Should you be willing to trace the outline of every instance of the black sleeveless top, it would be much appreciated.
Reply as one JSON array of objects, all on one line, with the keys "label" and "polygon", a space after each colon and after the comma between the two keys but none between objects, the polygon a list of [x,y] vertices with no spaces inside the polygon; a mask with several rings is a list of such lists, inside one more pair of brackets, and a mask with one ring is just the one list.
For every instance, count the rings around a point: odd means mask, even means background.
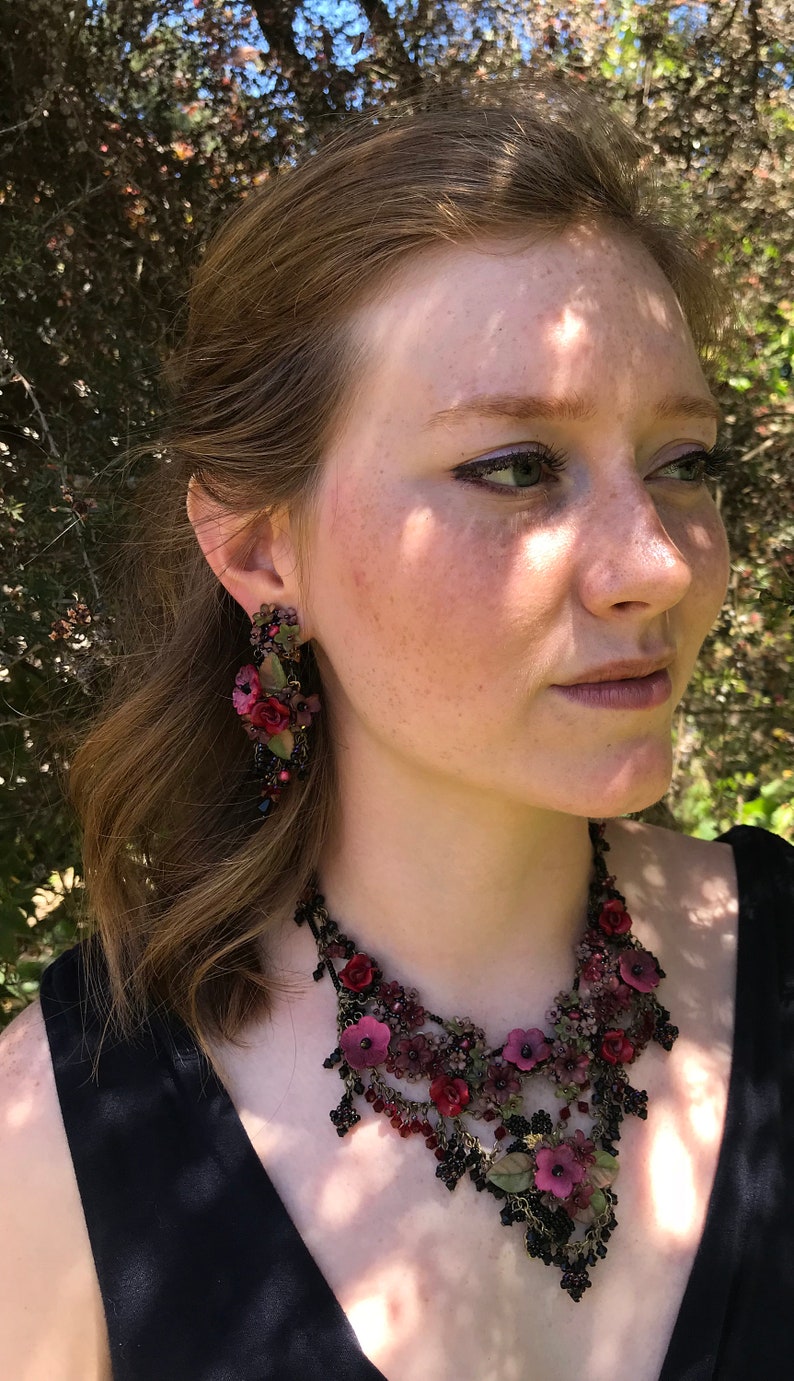
[{"label": "black sleeveless top", "polygon": [[[343,1311],[290,1218],[242,1126],[231,1099],[181,1023],[169,1016],[152,1018],[144,1036],[103,1046],[97,1083],[90,1072],[101,1019],[86,1003],[84,949],[94,938],[66,950],[42,974],[41,1001],[63,1117],[105,1310],[115,1381],[386,1381],[364,1354]],[[737,825],[719,838],[734,848],[738,878],[739,912],[735,1030],[725,1129],[704,1228],[659,1381],[745,1381],[753,1374],[770,1381],[794,1375],[794,846],[759,828]]]}]

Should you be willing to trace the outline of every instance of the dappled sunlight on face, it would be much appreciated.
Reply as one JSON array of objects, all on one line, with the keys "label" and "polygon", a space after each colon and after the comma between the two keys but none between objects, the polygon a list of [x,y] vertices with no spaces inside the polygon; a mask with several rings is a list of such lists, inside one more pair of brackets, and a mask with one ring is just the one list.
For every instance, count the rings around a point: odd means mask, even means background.
[{"label": "dappled sunlight on face", "polygon": [[[449,246],[417,254],[381,297],[356,312],[354,329],[365,363],[347,419],[326,457],[311,544],[309,604],[322,666],[342,693],[332,707],[352,771],[359,740],[472,790],[474,805],[494,783],[493,762],[500,762],[499,785],[507,797],[539,808],[592,816],[625,814],[659,798],[670,783],[672,715],[724,597],[728,571],[724,530],[707,486],[666,472],[688,448],[708,449],[714,438],[713,406],[677,299],[650,255],[616,231],[570,231],[507,253]],[[672,697],[651,713],[603,716],[563,702],[553,687],[600,662],[673,650]],[[556,453],[564,467],[554,474],[543,462],[516,483],[514,458],[522,447]],[[504,457],[504,470],[486,476],[471,466]]]}]

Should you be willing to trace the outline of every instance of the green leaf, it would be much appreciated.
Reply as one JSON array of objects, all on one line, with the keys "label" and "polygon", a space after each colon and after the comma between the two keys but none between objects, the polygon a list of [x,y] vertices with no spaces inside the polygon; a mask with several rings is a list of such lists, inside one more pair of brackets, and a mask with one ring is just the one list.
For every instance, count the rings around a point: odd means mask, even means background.
[{"label": "green leaf", "polygon": [[265,690],[281,690],[287,685],[287,678],[279,659],[273,652],[263,659],[259,669],[259,680]]},{"label": "green leaf", "polygon": [[293,752],[294,746],[294,736],[291,730],[285,729],[279,734],[275,735],[268,740],[267,746],[270,751],[283,760],[288,760]]},{"label": "green leaf", "polygon": [[606,1197],[602,1190],[598,1189],[593,1192],[590,1201],[590,1207],[593,1211],[595,1217],[600,1217],[606,1209],[607,1202]]},{"label": "green leaf", "polygon": [[513,1152],[506,1155],[492,1165],[486,1173],[486,1179],[502,1190],[509,1193],[518,1193],[523,1192],[530,1188],[532,1181],[531,1173],[533,1164],[532,1158],[528,1154],[521,1152]]},{"label": "green leaf", "polygon": [[286,648],[290,647],[296,643],[300,630],[300,625],[285,625],[279,630],[273,641]]}]

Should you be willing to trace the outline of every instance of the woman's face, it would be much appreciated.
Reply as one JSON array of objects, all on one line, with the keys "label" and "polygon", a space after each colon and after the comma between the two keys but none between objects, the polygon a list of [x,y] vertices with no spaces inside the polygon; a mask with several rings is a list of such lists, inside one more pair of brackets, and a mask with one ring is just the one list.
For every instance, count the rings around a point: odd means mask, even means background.
[{"label": "woman's face", "polygon": [[[367,361],[348,421],[327,456],[310,531],[305,618],[318,651],[337,741],[350,764],[377,756],[480,792],[496,791],[526,805],[583,815],[616,815],[639,809],[664,795],[671,773],[671,718],[725,595],[730,563],[725,533],[699,461],[691,458],[716,442],[713,404],[676,297],[648,253],[616,231],[589,229],[556,234],[527,248],[435,249],[412,261],[386,296],[357,313],[354,325]],[[671,654],[672,696],[651,709],[611,709],[576,703],[554,688],[612,660]],[[499,460],[477,483],[477,464]],[[516,452],[534,452],[515,465]]]}]

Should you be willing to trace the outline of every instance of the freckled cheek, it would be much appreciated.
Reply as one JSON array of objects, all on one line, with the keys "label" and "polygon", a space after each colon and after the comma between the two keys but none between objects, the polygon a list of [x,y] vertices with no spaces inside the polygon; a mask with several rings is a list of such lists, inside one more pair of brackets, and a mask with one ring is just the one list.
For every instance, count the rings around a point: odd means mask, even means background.
[{"label": "freckled cheek", "polygon": [[725,597],[730,573],[730,554],[726,532],[716,508],[713,504],[700,522],[693,522],[687,529],[685,550],[692,574],[690,599],[698,605],[709,627],[721,608]]},{"label": "freckled cheek", "polygon": [[[412,694],[438,697],[440,679],[460,685],[468,677],[476,677],[477,647],[498,634],[498,608],[509,582],[510,556],[450,517],[416,503],[409,509],[379,509],[370,504],[337,511],[333,531],[325,538],[321,577],[322,618],[328,650],[344,680],[357,677],[366,663],[368,681],[384,691],[395,682],[410,688]],[[479,613],[485,621],[479,630],[474,621]]]},{"label": "freckled cheek", "polygon": [[721,519],[713,503],[709,503],[700,515],[693,514],[674,538],[692,573],[692,580],[681,610],[688,616],[689,634],[693,656],[713,624],[724,602],[730,569],[728,545]]}]

